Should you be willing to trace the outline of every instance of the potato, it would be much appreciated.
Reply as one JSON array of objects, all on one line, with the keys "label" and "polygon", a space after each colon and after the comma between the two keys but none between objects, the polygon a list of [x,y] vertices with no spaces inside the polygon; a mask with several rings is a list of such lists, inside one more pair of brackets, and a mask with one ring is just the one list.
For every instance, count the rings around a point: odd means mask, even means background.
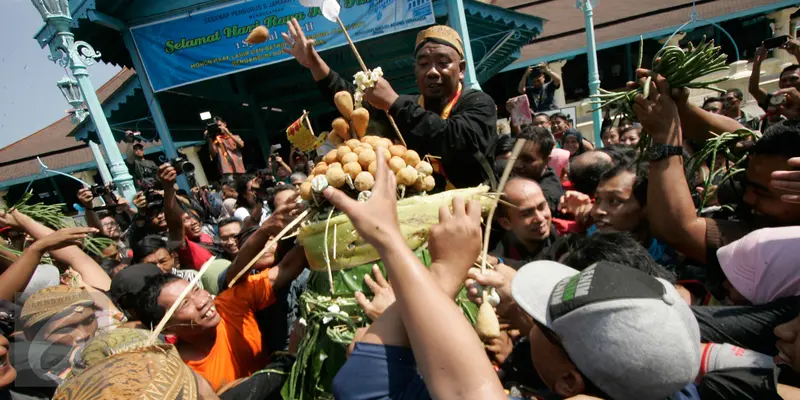
[{"label": "potato", "polygon": [[405,153],[402,157],[406,163],[406,164],[411,166],[415,166],[421,162],[420,157],[418,153],[413,150],[409,150],[405,152]]},{"label": "potato", "polygon": [[350,140],[350,126],[344,118],[337,118],[333,121],[332,126],[334,133],[344,140]]},{"label": "potato", "polygon": [[[392,157],[388,149],[386,148],[382,148],[382,151],[384,155],[385,160],[389,161]],[[378,149],[376,147],[376,154]]]},{"label": "potato", "polygon": [[420,161],[422,162],[417,163],[415,168],[420,174],[424,176],[428,176],[432,174],[433,173],[433,169],[431,164],[425,161]]},{"label": "potato", "polygon": [[304,200],[308,201],[311,200],[312,196],[312,185],[310,181],[306,181],[301,184],[299,190],[300,197]]},{"label": "potato", "polygon": [[378,145],[377,143],[376,147],[378,146],[382,147],[386,149],[389,149],[393,144],[391,140],[387,138],[382,138],[378,139]]},{"label": "potato", "polygon": [[357,147],[353,149],[353,153],[360,155],[360,154],[364,149],[364,147],[360,146]]},{"label": "potato", "polygon": [[389,150],[392,156],[401,157],[402,159],[407,150],[404,146],[400,145],[393,145],[389,147]]},{"label": "potato", "polygon": [[359,160],[359,155],[353,152],[344,155],[341,160],[342,165],[346,165],[349,163],[354,162],[358,162]]},{"label": "potato", "polygon": [[338,162],[335,162],[329,165],[328,164],[328,169],[335,168],[342,169],[342,164]]},{"label": "potato", "polygon": [[380,139],[380,137],[372,135],[368,135],[363,138],[362,139],[363,142],[368,143],[374,147],[376,147]]},{"label": "potato", "polygon": [[344,171],[340,168],[333,168],[329,167],[325,175],[329,185],[333,187],[338,188],[343,187],[346,181],[346,176]]},{"label": "potato", "polygon": [[369,112],[364,108],[358,108],[352,112],[351,116],[353,127],[356,132],[357,136],[360,138],[365,136],[369,121]]},{"label": "potato", "polygon": [[268,39],[269,35],[268,29],[264,25],[259,25],[251,31],[245,41],[249,44],[259,44],[264,42]]},{"label": "potato", "polygon": [[377,161],[377,154],[373,150],[369,149],[363,149],[361,153],[359,154],[358,159],[359,164],[364,168],[368,168],[371,163]]},{"label": "potato", "polygon": [[418,172],[413,167],[407,166],[398,171],[396,176],[398,185],[413,186],[416,181],[418,176]]},{"label": "potato", "polygon": [[344,143],[344,139],[343,139],[336,134],[335,133],[331,133],[330,135],[329,133],[330,142],[334,144],[334,145],[338,147]]},{"label": "potato", "polygon": [[428,175],[423,178],[423,181],[425,185],[424,190],[425,191],[430,191],[434,189],[436,185],[436,183],[435,179],[432,175]]},{"label": "potato", "polygon": [[354,180],[354,184],[357,190],[361,192],[371,190],[375,183],[374,176],[370,173],[365,171],[359,173]]},{"label": "potato", "polygon": [[355,162],[351,162],[344,165],[343,169],[346,174],[350,175],[351,178],[354,179],[362,172],[362,169],[359,163],[354,161]]},{"label": "potato", "polygon": [[373,145],[369,143],[364,142],[360,144],[362,148],[374,150],[374,146]]},{"label": "potato", "polygon": [[425,185],[424,178],[425,177],[420,174],[415,182],[413,186],[416,191],[421,192],[425,191]]},{"label": "potato", "polygon": [[406,167],[406,163],[405,162],[402,158],[398,157],[392,157],[389,161],[389,165],[393,173],[397,173],[402,169]]},{"label": "potato", "polygon": [[335,149],[330,151],[325,155],[324,160],[328,165],[329,165],[338,161],[338,151]]},{"label": "potato", "polygon": [[343,146],[339,146],[337,149],[338,161],[341,162],[345,154],[351,153],[352,151],[348,146],[344,145]]},{"label": "potato", "polygon": [[351,120],[351,115],[354,109],[354,104],[352,95],[346,91],[339,91],[334,96],[334,102],[338,110],[342,115],[342,116],[348,120]]},{"label": "potato", "polygon": [[353,150],[360,145],[361,145],[361,142],[357,139],[351,139],[349,140],[348,140],[344,143],[352,150]]}]

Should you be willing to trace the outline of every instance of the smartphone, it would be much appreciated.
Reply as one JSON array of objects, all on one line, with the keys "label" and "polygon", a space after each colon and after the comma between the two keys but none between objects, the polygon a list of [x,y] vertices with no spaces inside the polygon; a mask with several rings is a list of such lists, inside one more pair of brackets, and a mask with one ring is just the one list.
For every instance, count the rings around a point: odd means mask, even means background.
[{"label": "smartphone", "polygon": [[784,35],[767,39],[763,42],[764,46],[768,50],[777,49],[789,40],[789,35]]}]

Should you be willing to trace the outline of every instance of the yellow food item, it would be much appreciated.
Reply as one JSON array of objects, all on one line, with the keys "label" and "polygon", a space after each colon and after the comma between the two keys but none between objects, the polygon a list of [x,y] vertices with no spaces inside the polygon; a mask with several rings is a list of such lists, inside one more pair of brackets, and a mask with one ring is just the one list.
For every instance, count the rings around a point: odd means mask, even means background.
[{"label": "yellow food item", "polygon": [[423,178],[423,181],[425,185],[424,187],[424,191],[430,191],[434,189],[436,185],[436,183],[435,179],[432,175],[428,175]]},{"label": "yellow food item", "polygon": [[269,32],[267,28],[263,25],[259,25],[251,31],[245,41],[249,44],[257,44],[265,42],[269,36]]},{"label": "yellow food item", "polygon": [[425,185],[424,178],[422,175],[418,175],[417,179],[414,183],[413,187],[416,191],[421,192],[425,191]]},{"label": "yellow food item", "polygon": [[340,168],[333,168],[329,166],[329,167],[325,175],[329,185],[336,188],[340,188],[345,185],[346,180],[346,176],[344,171]]},{"label": "yellow food item", "polygon": [[346,164],[345,163],[343,169],[346,174],[350,175],[351,178],[354,179],[356,178],[358,174],[362,172],[362,168],[358,162],[354,161]]},{"label": "yellow food item", "polygon": [[358,162],[359,160],[359,155],[354,152],[350,152],[352,153],[347,153],[342,157],[341,161],[342,165],[346,165],[349,163],[354,162]]},{"label": "yellow food item", "polygon": [[373,150],[369,149],[363,149],[358,156],[358,161],[360,165],[364,168],[368,168],[373,161],[374,163],[377,159],[377,154]]},{"label": "yellow food item", "polygon": [[421,162],[420,157],[418,153],[413,150],[409,150],[405,152],[405,153],[402,157],[406,163],[406,164],[411,166],[415,166]]},{"label": "yellow food item", "polygon": [[389,149],[390,152],[392,156],[394,156],[403,158],[403,157],[407,150],[404,146],[400,145],[392,145]]},{"label": "yellow food item", "polygon": [[324,160],[328,165],[329,165],[338,161],[338,151],[335,149],[330,151],[325,155]]},{"label": "yellow food item", "polygon": [[364,108],[358,108],[352,112],[351,117],[354,129],[359,138],[364,137],[366,133],[369,121],[369,112]]},{"label": "yellow food item", "polygon": [[384,148],[388,150],[393,144],[391,140],[387,138],[381,138],[377,141],[378,143],[376,147],[379,146]]},{"label": "yellow food item", "polygon": [[[387,148],[383,148],[381,149],[384,155],[384,157],[386,160],[390,160],[392,157],[388,149]],[[376,154],[378,149],[376,147]]]},{"label": "yellow food item", "polygon": [[328,169],[335,168],[342,169],[342,164],[338,162],[335,162],[329,165],[328,164]]},{"label": "yellow food item", "polygon": [[479,310],[479,311],[475,328],[479,336],[483,339],[497,338],[500,334],[498,318],[492,306],[488,302],[484,301]]},{"label": "yellow food item", "polygon": [[361,142],[357,139],[350,139],[345,142],[345,144],[352,150],[361,145]]},{"label": "yellow food item", "polygon": [[361,147],[367,149],[374,150],[374,146],[371,144],[366,142],[362,142],[364,143],[361,143]]},{"label": "yellow food item", "polygon": [[407,166],[398,171],[396,176],[398,185],[413,186],[416,181],[418,176],[418,172],[413,167]]},{"label": "yellow food item", "polygon": [[374,176],[377,174],[377,160],[370,163],[367,169],[368,172]]},{"label": "yellow food item", "polygon": [[429,163],[425,161],[420,161],[422,162],[417,163],[415,168],[416,168],[418,172],[424,176],[428,176],[432,174],[433,173],[433,169],[430,163]]},{"label": "yellow food item", "polygon": [[336,134],[334,132],[333,134],[329,133],[328,132],[328,136],[330,139],[331,143],[338,147],[344,143],[344,139],[343,139]]},{"label": "yellow food item", "polygon": [[393,173],[397,173],[402,169],[406,167],[406,163],[405,162],[402,158],[398,157],[392,157],[389,161],[389,165]]},{"label": "yellow food item", "polygon": [[365,143],[371,144],[370,145],[374,148],[375,146],[376,148],[379,141],[380,137],[372,135],[368,135],[360,139]]},{"label": "yellow food item", "polygon": [[360,155],[360,154],[365,148],[361,146],[359,146],[353,149],[353,153]]},{"label": "yellow food item", "polygon": [[354,180],[354,184],[357,190],[362,191],[371,190],[375,183],[374,176],[370,173],[365,171],[359,173]]},{"label": "yellow food item", "polygon": [[345,118],[349,120],[354,109],[354,104],[352,95],[346,91],[339,91],[334,96],[334,102],[338,110],[342,115]]},{"label": "yellow food item", "polygon": [[299,193],[301,198],[306,201],[311,200],[312,196],[312,185],[310,181],[306,181],[301,184],[299,189]]},{"label": "yellow food item", "polygon": [[342,162],[343,158],[346,154],[351,153],[352,151],[348,146],[344,145],[343,146],[339,146],[336,150],[337,150],[338,160],[340,162]]},{"label": "yellow food item", "polygon": [[334,133],[344,140],[350,140],[350,126],[344,118],[337,118],[332,122],[332,126]]},{"label": "yellow food item", "polygon": [[329,168],[327,164],[323,163],[319,163],[314,169],[313,168],[312,175],[323,175],[327,172],[328,168]]}]

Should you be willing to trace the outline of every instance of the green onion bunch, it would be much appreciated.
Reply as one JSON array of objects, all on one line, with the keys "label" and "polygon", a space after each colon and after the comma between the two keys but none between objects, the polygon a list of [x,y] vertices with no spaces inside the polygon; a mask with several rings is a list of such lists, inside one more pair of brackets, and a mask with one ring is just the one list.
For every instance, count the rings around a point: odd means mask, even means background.
[{"label": "green onion bunch", "polygon": [[[743,165],[749,156],[747,151],[736,154],[732,150],[737,143],[757,138],[756,133],[747,129],[742,128],[732,132],[727,132],[708,139],[702,149],[694,154],[688,163],[688,176],[693,178],[708,159],[713,169],[720,157],[724,157],[726,161],[724,166],[710,172],[704,179],[703,186],[704,190],[697,210],[698,214],[703,210],[710,199],[714,196],[716,191],[715,186],[720,186],[744,171]],[[722,177],[717,184],[713,183],[718,177]]]},{"label": "green onion bunch", "polygon": [[[686,51],[678,46],[666,46],[654,55],[652,70],[666,78],[671,88],[708,89],[724,94],[725,90],[714,85],[728,79],[728,76],[706,81],[696,81],[709,74],[730,69],[726,64],[727,55],[721,52],[721,47],[715,45],[713,40],[707,42],[704,37],[699,46],[695,47],[690,42]],[[597,105],[594,111],[608,107],[619,108],[619,115],[625,115],[633,121],[637,121],[633,110],[633,106],[636,96],[641,93],[644,97],[648,97],[652,78],[648,77],[643,87],[637,87],[636,89],[618,92],[612,92],[599,88],[600,93],[592,96],[594,100],[589,103]],[[644,154],[650,142],[646,132],[641,132],[640,136],[641,140],[637,148],[640,155]],[[638,68],[642,67],[643,41],[640,38],[640,46]]]},{"label": "green onion bunch", "polygon": [[[8,211],[15,210],[55,230],[66,228],[75,227],[74,220],[65,216],[62,211],[66,205],[62,203],[48,205],[40,203],[28,204],[33,194],[29,192],[24,194],[20,200]],[[108,238],[101,238],[89,236],[83,242],[84,249],[98,256],[102,256],[102,250],[115,242]]]}]

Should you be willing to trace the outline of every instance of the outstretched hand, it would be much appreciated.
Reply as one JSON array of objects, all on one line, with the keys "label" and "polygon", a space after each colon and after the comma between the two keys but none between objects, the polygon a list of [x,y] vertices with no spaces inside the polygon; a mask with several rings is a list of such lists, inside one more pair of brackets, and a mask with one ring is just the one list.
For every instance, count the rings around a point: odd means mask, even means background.
[{"label": "outstretched hand", "polygon": [[[800,171],[792,170],[787,171],[776,171],[771,173],[771,186],[785,191],[790,193],[781,195],[781,200],[785,202],[800,204]],[[800,167],[800,157],[789,158],[788,162],[790,166],[796,169]]]},{"label": "outstretched hand", "polygon": [[373,293],[374,297],[370,300],[360,291],[355,293],[356,300],[361,308],[370,319],[374,322],[392,304],[396,301],[395,295],[390,283],[386,280],[377,264],[373,265],[374,280],[368,274],[364,276],[364,281]]},{"label": "outstretched hand", "polygon": [[432,264],[446,266],[449,273],[459,283],[463,282],[467,272],[479,256],[481,249],[481,204],[473,199],[466,203],[459,196],[452,199],[452,212],[450,206],[444,204],[439,210],[439,223],[431,227],[428,242],[428,247],[431,257]]},{"label": "outstretched hand", "polygon": [[173,187],[177,179],[177,173],[175,169],[172,165],[168,164],[164,164],[159,167],[158,173],[158,177],[162,185],[165,189]]},{"label": "outstretched hand", "polygon": [[79,227],[77,228],[65,228],[54,232],[34,242],[30,247],[35,250],[41,252],[45,252],[59,249],[70,246],[82,246],[82,242],[91,234],[99,232],[96,228]]},{"label": "outstretched hand", "polygon": [[347,214],[356,229],[363,239],[380,251],[384,250],[393,242],[405,242],[400,230],[397,213],[396,176],[390,171],[383,151],[377,151],[377,168],[375,182],[371,196],[367,202],[358,202],[336,188],[328,187],[324,192],[325,198],[338,209]]},{"label": "outstretched hand", "polygon": [[651,78],[647,97],[642,93],[636,95],[633,110],[645,130],[652,136],[656,143],[667,143],[672,135],[680,131],[680,120],[678,110],[666,78],[654,72],[644,69],[638,69],[636,73],[638,78],[636,85],[629,81],[628,87],[645,87],[648,77]]},{"label": "outstretched hand", "polygon": [[288,33],[280,33],[287,45],[283,49],[284,52],[291,55],[305,68],[311,68],[316,57],[316,52],[314,48],[314,40],[306,38],[302,28],[296,19],[292,17],[292,21],[287,22]]},{"label": "outstretched hand", "polygon": [[800,93],[794,86],[789,88],[786,88],[775,91],[772,95],[774,97],[783,97],[783,102],[778,107],[770,105],[768,111],[785,116],[789,119],[792,119],[800,117]]}]

